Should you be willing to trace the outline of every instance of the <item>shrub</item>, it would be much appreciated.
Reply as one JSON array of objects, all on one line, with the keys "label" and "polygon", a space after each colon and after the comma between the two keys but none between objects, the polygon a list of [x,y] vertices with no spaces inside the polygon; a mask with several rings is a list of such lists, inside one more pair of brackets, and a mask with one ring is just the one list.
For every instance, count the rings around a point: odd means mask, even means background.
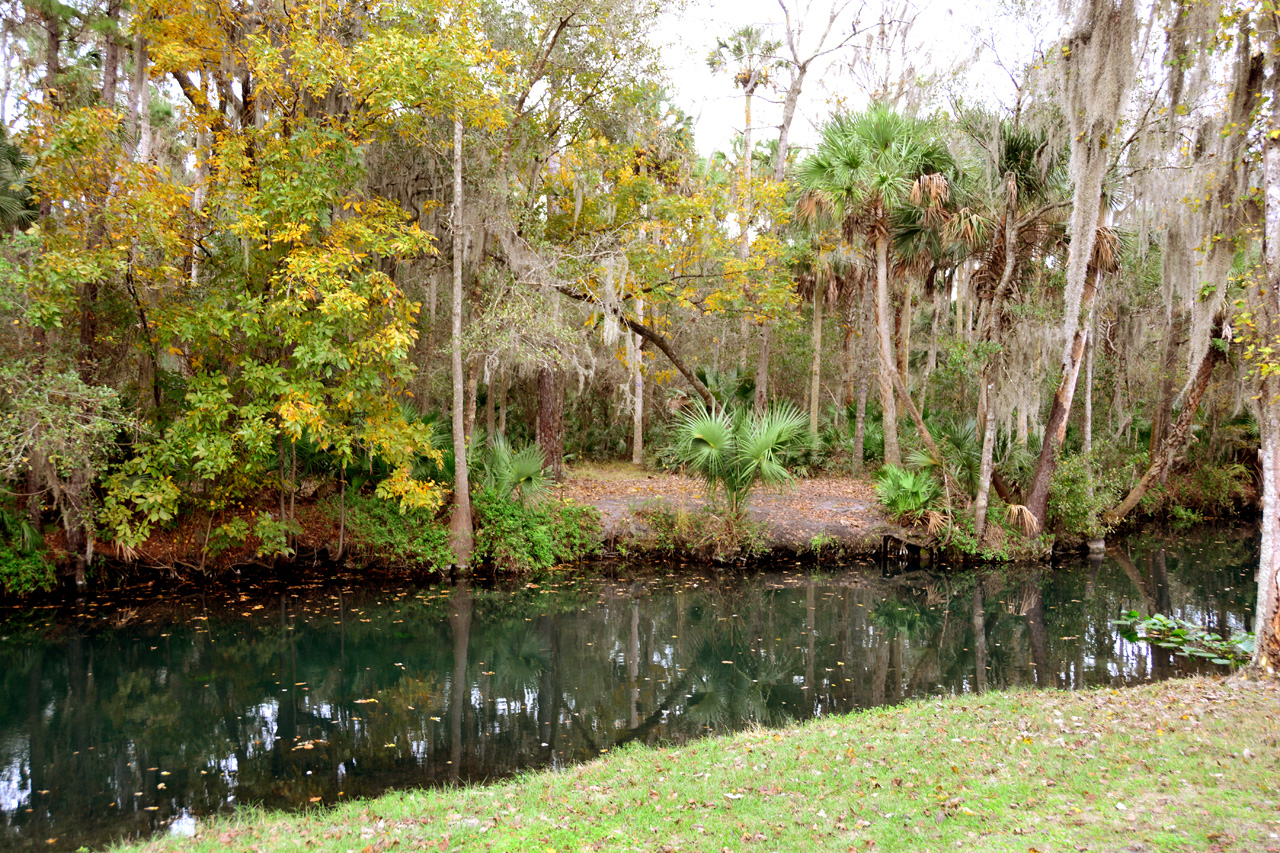
[{"label": "shrub", "polygon": [[19,514],[0,509],[0,585],[9,596],[23,597],[39,591],[48,591],[54,586],[55,577],[52,563],[44,552],[43,542],[38,530]]},{"label": "shrub", "polygon": [[1122,496],[1124,481],[1117,471],[1097,472],[1092,460],[1086,453],[1062,457],[1058,462],[1050,488],[1048,504],[1049,526],[1057,533],[1089,539],[1105,536],[1109,529],[1102,521],[1102,514],[1116,504]]},{"label": "shrub", "polygon": [[[443,570],[456,561],[450,546],[448,529],[429,512],[417,509],[402,512],[398,503],[373,496],[347,493],[347,530],[353,549],[385,561],[410,567]],[[340,510],[336,498],[329,498],[324,505],[325,512],[336,522]]]},{"label": "shrub", "polygon": [[934,477],[927,471],[911,471],[892,464],[883,466],[877,477],[876,492],[882,506],[896,518],[919,522],[925,512],[932,508],[941,494],[941,489]]},{"label": "shrub", "polygon": [[668,555],[689,555],[698,560],[723,563],[760,556],[770,549],[765,525],[752,521],[743,514],[718,513],[706,506],[691,510],[661,502],[649,502],[636,510],[636,515],[651,528],[654,538],[652,547]]},{"label": "shrub", "polygon": [[476,528],[473,557],[478,561],[490,564],[500,571],[519,573],[545,570],[558,563],[574,561],[592,555],[599,547],[601,530],[598,512],[594,508],[566,502],[550,502],[535,506],[525,505],[499,495],[491,489],[484,489],[473,498]]},{"label": "shrub", "polygon": [[683,416],[677,432],[678,455],[691,470],[706,482],[709,497],[722,489],[731,516],[740,514],[751,489],[759,482],[769,484],[787,481],[791,476],[783,462],[783,455],[800,440],[806,420],[794,407],[787,405],[758,415],[748,414],[742,409],[714,412],[700,409]]}]

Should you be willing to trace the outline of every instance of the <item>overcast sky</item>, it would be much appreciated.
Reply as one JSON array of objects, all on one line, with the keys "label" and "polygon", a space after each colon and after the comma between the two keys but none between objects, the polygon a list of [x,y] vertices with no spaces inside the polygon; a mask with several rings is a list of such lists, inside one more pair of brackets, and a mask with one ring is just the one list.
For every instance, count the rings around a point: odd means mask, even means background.
[{"label": "overcast sky", "polygon": [[[743,128],[743,96],[733,85],[730,73],[712,74],[706,60],[718,39],[751,24],[770,30],[772,38],[783,38],[783,15],[777,0],[692,0],[682,12],[668,14],[655,35],[672,76],[671,87],[676,102],[695,119],[699,153],[726,150]],[[1047,24],[1014,20],[999,0],[915,0],[911,4],[919,14],[911,33],[911,56],[931,70],[949,70],[966,61],[967,71],[952,85],[964,88],[968,97],[1011,102],[1013,87],[997,60],[1014,69],[1026,61]],[[822,61],[809,73],[791,135],[793,144],[804,145],[816,139],[816,127],[830,114],[835,97],[843,98],[855,108],[865,103],[865,95],[843,69],[857,47],[851,47]],[[752,104],[756,140],[776,139],[776,126],[780,121],[780,93],[759,90]],[[811,0],[804,41],[814,44],[830,9],[832,0]],[[864,27],[880,18],[882,0],[867,0],[861,19]],[[975,58],[974,52],[985,40],[997,46],[1000,57],[986,50]],[[841,20],[843,33],[848,31],[853,19],[848,12]],[[803,8],[804,0],[787,0]],[[897,0],[892,7],[902,9],[903,0]],[[865,35],[855,43],[865,46]]]}]

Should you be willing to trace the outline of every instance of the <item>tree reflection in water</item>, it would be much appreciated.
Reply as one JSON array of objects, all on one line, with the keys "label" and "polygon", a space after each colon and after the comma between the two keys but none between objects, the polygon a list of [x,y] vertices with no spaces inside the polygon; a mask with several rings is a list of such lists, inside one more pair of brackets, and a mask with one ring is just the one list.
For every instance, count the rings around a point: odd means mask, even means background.
[{"label": "tree reflection in water", "polygon": [[677,741],[757,724],[768,726],[921,696],[1036,684],[1053,687],[1130,684],[1185,671],[1188,664],[1164,651],[1122,641],[1109,623],[1120,611],[1163,612],[1222,632],[1250,624],[1256,537],[1211,530],[1201,537],[1131,542],[1097,563],[1030,572],[1011,569],[887,578],[865,568],[813,577],[803,571],[626,582],[549,580],[501,586],[377,587],[360,580],[302,587],[256,586],[124,606],[106,599],[64,612],[17,609],[0,627],[0,847],[69,849],[162,830],[174,819],[252,802],[285,809],[375,794],[387,788],[477,782],[590,758],[621,743]]}]

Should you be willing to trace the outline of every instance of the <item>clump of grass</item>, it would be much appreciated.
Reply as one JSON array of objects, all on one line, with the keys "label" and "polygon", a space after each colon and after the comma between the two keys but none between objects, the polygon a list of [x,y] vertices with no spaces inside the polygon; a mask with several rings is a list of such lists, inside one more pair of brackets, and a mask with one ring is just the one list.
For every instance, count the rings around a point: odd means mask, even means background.
[{"label": "clump of grass", "polygon": [[201,824],[194,839],[158,838],[140,849],[194,851],[317,849],[425,849],[562,851],[643,849],[812,851],[817,850],[935,851],[958,849],[1024,853],[1035,850],[1262,850],[1273,843],[1277,685],[1195,678],[1130,690],[1012,692],[961,696],[817,720],[775,732],[761,729],[661,750],[635,746],[567,771],[540,773],[492,786],[400,793],[301,814],[248,814]]}]

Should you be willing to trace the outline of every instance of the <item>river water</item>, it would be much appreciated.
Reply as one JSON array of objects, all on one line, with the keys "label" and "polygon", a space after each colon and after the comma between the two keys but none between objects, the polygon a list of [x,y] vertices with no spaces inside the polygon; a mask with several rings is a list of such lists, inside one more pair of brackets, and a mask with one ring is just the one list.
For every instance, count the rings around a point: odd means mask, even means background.
[{"label": "river water", "polygon": [[0,610],[0,849],[69,850],[162,832],[190,833],[196,817],[248,803],[290,809],[372,795],[390,788],[477,782],[583,761],[629,741],[676,742],[759,723],[770,726],[920,697],[1030,685],[1061,688],[1137,684],[1192,670],[1193,665],[1165,650],[1121,639],[1110,622],[1122,611],[1161,612],[1222,632],[1250,629],[1259,539],[1252,528],[1216,528],[1173,536],[1140,536],[1113,548],[1105,560],[1034,569],[1000,567],[967,573],[908,572],[887,577],[875,566],[782,564],[746,575],[690,574],[689,569],[614,566],[612,579],[572,580],[566,573],[499,585],[429,586],[341,577],[295,585],[248,580],[212,591],[167,593],[137,587],[79,603]]}]

